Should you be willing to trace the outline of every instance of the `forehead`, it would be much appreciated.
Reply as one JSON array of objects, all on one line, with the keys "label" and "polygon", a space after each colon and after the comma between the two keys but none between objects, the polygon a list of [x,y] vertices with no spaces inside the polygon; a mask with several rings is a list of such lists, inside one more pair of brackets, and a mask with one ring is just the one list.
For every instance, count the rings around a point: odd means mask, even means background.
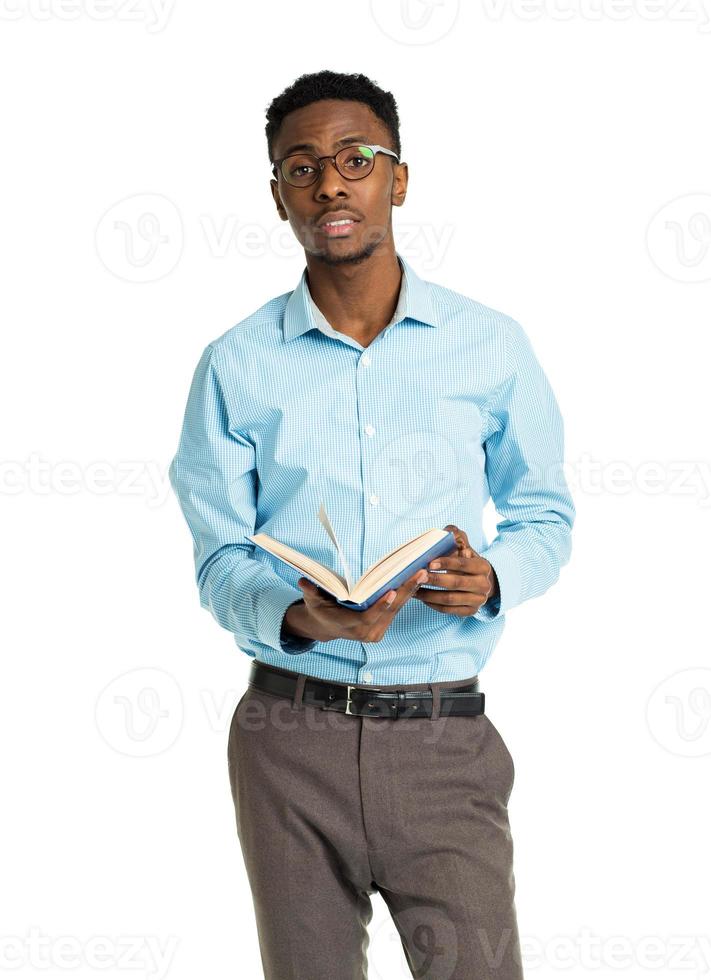
[{"label": "forehead", "polygon": [[293,111],[284,118],[274,143],[275,158],[292,152],[294,146],[313,146],[316,151],[324,154],[337,149],[337,143],[347,137],[372,143],[390,142],[386,127],[367,105],[360,102],[328,99],[317,102]]}]

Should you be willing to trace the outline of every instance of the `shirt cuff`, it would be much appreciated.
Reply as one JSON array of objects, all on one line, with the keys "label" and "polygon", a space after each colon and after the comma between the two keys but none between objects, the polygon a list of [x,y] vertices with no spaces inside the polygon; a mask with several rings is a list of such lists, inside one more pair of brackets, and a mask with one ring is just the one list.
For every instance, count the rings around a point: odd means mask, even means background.
[{"label": "shirt cuff", "polygon": [[483,604],[472,617],[484,621],[491,620],[501,616],[520,601],[521,589],[521,574],[518,559],[505,543],[495,539],[488,548],[478,553],[490,563],[496,574],[499,586],[499,595]]},{"label": "shirt cuff", "polygon": [[287,610],[292,604],[304,598],[301,590],[285,583],[267,591],[260,596],[257,620],[258,624],[258,640],[280,653],[289,654],[298,654],[312,649],[318,641],[295,637],[281,641],[281,632],[283,621]]}]

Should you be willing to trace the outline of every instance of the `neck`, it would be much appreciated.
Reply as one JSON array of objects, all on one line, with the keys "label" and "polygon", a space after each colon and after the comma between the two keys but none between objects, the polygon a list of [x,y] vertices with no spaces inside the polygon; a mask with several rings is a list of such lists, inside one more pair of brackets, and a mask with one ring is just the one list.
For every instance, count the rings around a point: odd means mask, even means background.
[{"label": "neck", "polygon": [[397,305],[401,284],[402,270],[394,249],[378,250],[360,261],[343,263],[334,265],[322,262],[317,256],[307,255],[307,284],[313,300],[328,322],[334,329],[352,337],[364,346],[368,345],[392,319]]}]

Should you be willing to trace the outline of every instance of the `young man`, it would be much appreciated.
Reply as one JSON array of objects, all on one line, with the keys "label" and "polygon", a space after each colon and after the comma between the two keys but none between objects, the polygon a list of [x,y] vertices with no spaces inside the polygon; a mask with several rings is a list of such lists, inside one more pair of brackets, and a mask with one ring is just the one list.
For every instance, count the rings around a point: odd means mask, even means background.
[{"label": "young man", "polygon": [[[422,279],[395,249],[390,209],[405,202],[409,168],[402,161],[395,99],[364,76],[322,72],[301,77],[269,105],[266,129],[275,205],[305,250],[306,266],[296,290],[276,297],[206,346],[196,369],[170,478],[193,536],[199,600],[253,660],[250,682],[232,717],[227,755],[238,833],[253,897],[266,980],[349,980],[366,976],[370,895],[379,890],[393,917],[413,976],[452,980],[521,980],[522,970],[514,898],[513,849],[507,807],[515,776],[512,755],[486,714],[477,679],[501,635],[506,611],[550,588],[570,554],[575,508],[562,474],[563,427],[555,397],[519,323],[459,293]],[[246,538],[260,530],[335,569],[338,557],[316,515],[323,500],[355,577],[400,543],[434,526],[454,531],[457,549],[362,612],[347,609]],[[503,519],[491,544],[483,536],[482,511],[490,495]],[[457,161],[443,148],[442,171],[456,181]]]}]

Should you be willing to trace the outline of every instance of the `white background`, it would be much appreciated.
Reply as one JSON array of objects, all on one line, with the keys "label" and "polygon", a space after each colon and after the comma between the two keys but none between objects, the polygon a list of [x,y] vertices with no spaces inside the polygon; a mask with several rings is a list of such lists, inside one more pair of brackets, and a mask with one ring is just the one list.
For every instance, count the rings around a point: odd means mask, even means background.
[{"label": "white background", "polygon": [[[236,834],[226,763],[227,724],[246,683],[249,660],[197,602],[190,536],[167,480],[193,370],[205,345],[271,298],[297,285],[304,254],[272,205],[264,130],[266,105],[300,74],[325,68],[366,73],[397,98],[410,185],[405,207],[394,211],[397,245],[419,274],[502,310],[521,321],[554,388],[564,417],[570,481],[578,512],[571,560],[554,589],[509,613],[503,637],[481,679],[489,711],[516,760],[516,780],[509,807],[515,849],[518,915],[528,978],[701,977],[711,961],[707,898],[711,704],[708,615],[711,478],[708,384],[711,275],[710,81],[711,20],[701,1],[432,2],[258,4],[0,0],[3,355],[1,361],[3,562],[0,733],[3,759],[1,965],[12,977],[261,978],[251,898]],[[408,977],[395,928],[376,894],[369,954],[371,978]]]}]

